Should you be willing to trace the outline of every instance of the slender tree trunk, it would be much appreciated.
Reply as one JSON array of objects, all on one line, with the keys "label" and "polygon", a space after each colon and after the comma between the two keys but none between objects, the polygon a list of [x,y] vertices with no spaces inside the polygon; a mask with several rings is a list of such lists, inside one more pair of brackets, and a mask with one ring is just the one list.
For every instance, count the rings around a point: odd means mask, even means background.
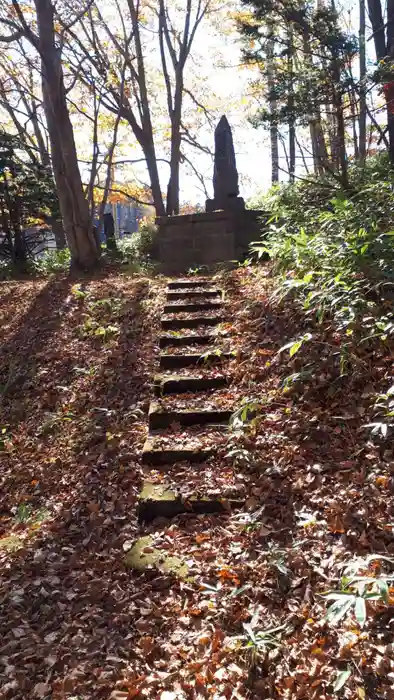
[{"label": "slender tree trunk", "polygon": [[165,210],[159,177],[153,136],[151,140],[143,146],[144,154],[146,160],[150,181],[152,193],[152,196],[157,216],[165,216]]},{"label": "slender tree trunk", "polygon": [[359,25],[359,65],[360,81],[359,104],[359,156],[361,161],[364,161],[366,157],[366,122],[367,116],[366,93],[366,42],[365,33],[366,29],[365,12],[365,0],[359,0],[359,12],[360,16]]},{"label": "slender tree trunk", "polygon": [[353,139],[353,145],[354,157],[356,160],[360,160],[359,145],[359,138],[357,132],[357,125],[358,117],[356,109],[356,96],[354,88],[350,88],[348,93],[351,116],[352,133]]},{"label": "slender tree trunk", "polygon": [[268,28],[270,36],[267,42],[267,76],[268,98],[271,116],[270,129],[271,157],[271,181],[273,184],[279,182],[279,159],[278,136],[278,128],[275,116],[277,108],[277,102],[275,98],[274,62],[274,48],[273,29],[271,25]]},{"label": "slender tree trunk", "polygon": [[171,125],[172,129],[171,138],[170,177],[168,189],[167,206],[167,215],[179,214],[179,194],[180,186],[179,175],[181,147],[181,137],[180,132],[182,108],[183,86],[182,76],[181,73],[176,76],[176,89],[174,99],[174,107],[171,119]]},{"label": "slender tree trunk", "polygon": [[143,149],[150,179],[152,194],[157,216],[161,216],[165,214],[165,210],[158,171],[150,109],[146,79],[145,65],[141,40],[140,33],[139,2],[135,5],[134,0],[127,0],[134,34],[135,49],[138,68],[138,82],[140,97],[140,109],[142,122],[143,140],[139,142]]},{"label": "slender tree trunk", "polygon": [[279,160],[278,137],[278,129],[276,124],[271,124],[270,131],[271,153],[271,182],[274,184],[279,182]]},{"label": "slender tree trunk", "polygon": [[118,113],[115,123],[113,137],[112,142],[108,151],[107,160],[107,167],[106,176],[102,200],[100,204],[97,227],[98,231],[100,231],[103,222],[105,209],[107,202],[111,183],[113,168],[113,158],[116,146],[118,130],[120,119],[120,113]]},{"label": "slender tree trunk", "polygon": [[67,243],[64,230],[62,221],[55,217],[51,217],[46,221],[51,227],[55,239],[56,245],[57,250],[62,250],[67,247]]},{"label": "slender tree trunk", "polygon": [[[345,128],[343,102],[342,96],[338,88],[340,77],[338,66],[334,65],[333,72],[335,84],[333,94],[333,111],[335,134],[335,164],[339,171],[344,188],[348,188],[348,172],[346,146],[345,133]],[[334,58],[334,64],[338,61]]]},{"label": "slender tree trunk", "polygon": [[302,160],[305,170],[305,171],[309,176],[309,168],[304,154],[304,150],[301,144],[297,138],[296,136],[296,143],[298,147],[298,149],[301,155]]},{"label": "slender tree trunk", "polygon": [[[315,174],[322,175],[324,171],[324,166],[328,161],[328,154],[323,129],[321,123],[321,116],[319,107],[315,106],[310,116],[309,123],[310,134]],[[313,66],[311,53],[310,38],[307,30],[305,29],[303,33],[303,45],[304,59],[308,69],[312,69]]]},{"label": "slender tree trunk", "polygon": [[98,169],[98,160],[100,152],[98,141],[98,124],[101,101],[100,96],[97,96],[96,84],[94,80],[92,80],[93,102],[93,139],[90,177],[86,192],[86,196],[88,203],[90,215],[90,220],[93,225],[95,211],[94,194],[94,187]]},{"label": "slender tree trunk", "polygon": [[348,176],[347,155],[346,150],[345,129],[343,109],[342,99],[340,94],[337,94],[335,101],[335,106],[337,126],[339,154],[339,162],[341,174],[344,186],[348,188]]},{"label": "slender tree trunk", "polygon": [[73,131],[67,106],[60,52],[55,43],[54,28],[54,9],[50,0],[35,0],[39,36],[38,47],[41,59],[43,100],[51,146],[52,162],[59,202],[64,228],[71,254],[72,266],[86,268],[94,267],[98,263],[99,255],[96,245],[87,202],[84,195],[78,163]]},{"label": "slender tree trunk", "polygon": [[372,26],[376,57],[378,61],[383,60],[387,52],[386,48],[385,25],[383,18],[382,9],[380,0],[367,0],[369,17]]},{"label": "slender tree trunk", "polygon": [[[377,61],[382,61],[389,59],[393,60],[394,40],[394,5],[392,0],[387,0],[387,42],[385,32],[385,24],[382,11],[381,0],[367,0],[368,4],[368,12],[372,27]],[[389,150],[390,160],[394,163],[394,105],[390,104],[390,100],[386,99],[387,105],[387,121],[389,141]]]},{"label": "slender tree trunk", "polygon": [[50,155],[46,147],[39,123],[37,113],[37,108],[35,103],[33,100],[32,104],[32,108],[29,115],[31,119],[37,144],[39,151],[40,155],[40,159],[43,166],[50,168],[51,162]]},{"label": "slender tree trunk", "polygon": [[289,82],[288,106],[289,120],[289,181],[294,183],[296,150],[296,140],[294,106],[293,63],[294,47],[293,34],[291,26],[289,32],[289,53],[288,60]]},{"label": "slender tree trunk", "polygon": [[[389,68],[392,69],[394,62],[394,0],[387,0],[387,27],[386,31],[387,35],[387,51]],[[389,147],[390,160],[394,164],[394,99],[390,98],[389,102],[387,103],[388,121]],[[394,90],[390,93],[393,94]]]},{"label": "slender tree trunk", "polygon": [[25,239],[21,228],[20,215],[20,200],[19,196],[10,194],[9,186],[12,185],[12,180],[15,175],[11,166],[10,170],[11,180],[9,181],[6,174],[3,175],[5,197],[9,214],[10,229],[11,237],[11,253],[12,263],[19,272],[25,272],[27,267],[27,253]]},{"label": "slender tree trunk", "polygon": [[311,143],[313,159],[314,169],[315,174],[319,175],[322,171],[322,165],[319,158],[318,145],[317,134],[316,129],[316,125],[315,121],[311,120],[309,122],[309,127]]}]

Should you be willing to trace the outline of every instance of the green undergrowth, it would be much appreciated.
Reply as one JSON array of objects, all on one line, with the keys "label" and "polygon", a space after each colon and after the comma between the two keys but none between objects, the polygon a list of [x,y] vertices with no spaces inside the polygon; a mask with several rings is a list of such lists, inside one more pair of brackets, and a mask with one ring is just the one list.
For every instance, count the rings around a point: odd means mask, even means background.
[{"label": "green undergrowth", "polygon": [[[252,246],[256,255],[270,258],[275,285],[274,295],[279,301],[292,300],[313,324],[330,325],[337,341],[341,375],[347,371],[349,357],[355,347],[370,353],[379,345],[381,352],[390,352],[394,336],[394,171],[384,155],[368,159],[364,167],[354,165],[350,170],[351,189],[345,192],[322,178],[273,188],[264,200],[263,207],[272,213],[267,230],[261,241]],[[394,424],[394,404],[392,387],[377,397],[376,410],[377,421],[370,427],[385,436]],[[313,336],[301,333],[288,344],[291,355],[299,351]]]}]

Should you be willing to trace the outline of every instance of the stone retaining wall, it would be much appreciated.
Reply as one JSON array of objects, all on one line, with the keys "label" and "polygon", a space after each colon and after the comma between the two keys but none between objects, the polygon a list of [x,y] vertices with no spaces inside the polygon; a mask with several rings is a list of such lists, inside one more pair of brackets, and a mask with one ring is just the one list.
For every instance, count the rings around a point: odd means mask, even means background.
[{"label": "stone retaining wall", "polygon": [[158,251],[163,273],[168,274],[175,274],[186,271],[190,268],[205,265],[210,266],[216,263],[230,261],[236,259],[242,259],[247,253],[250,242],[259,239],[261,230],[260,216],[264,216],[264,212],[249,210],[241,212],[236,212],[214,211],[216,212],[156,218],[156,222],[158,226]]}]

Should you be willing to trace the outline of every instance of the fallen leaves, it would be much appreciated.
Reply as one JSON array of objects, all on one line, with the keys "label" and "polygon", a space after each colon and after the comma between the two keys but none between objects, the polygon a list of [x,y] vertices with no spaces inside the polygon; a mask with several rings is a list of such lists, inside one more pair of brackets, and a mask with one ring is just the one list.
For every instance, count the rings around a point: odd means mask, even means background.
[{"label": "fallen leaves", "polygon": [[[2,602],[1,684],[12,699],[70,695],[97,700],[177,700],[270,698],[331,700],[348,664],[352,671],[338,691],[345,697],[390,699],[394,663],[390,635],[390,608],[378,601],[369,603],[362,632],[353,613],[331,628],[323,619],[328,605],[321,594],[340,585],[345,565],[371,552],[393,555],[390,497],[392,455],[378,450],[361,431],[370,398],[361,394],[378,380],[376,368],[365,365],[365,374],[331,383],[332,359],[308,345],[308,360],[318,363],[318,382],[285,392],[281,386],[290,369],[272,358],[288,339],[297,336],[299,320],[290,305],[277,307],[268,303],[269,279],[243,270],[223,275],[232,323],[225,325],[233,347],[242,349],[242,361],[220,370],[205,367],[181,370],[189,376],[233,376],[232,385],[215,392],[162,399],[162,407],[233,406],[248,398],[264,404],[251,433],[238,434],[233,444],[243,452],[231,454],[228,431],[186,431],[194,444],[216,444],[217,456],[199,465],[182,464],[143,472],[138,457],[145,438],[151,379],[158,359],[157,334],[164,283],[120,278],[85,281],[73,294],[68,281],[22,285],[19,302],[12,298],[16,322],[7,327],[0,376],[8,373],[12,354],[22,358],[6,406],[5,461],[2,482],[0,555],[4,566],[0,582]],[[246,508],[217,515],[184,514],[152,523],[143,534],[152,538],[143,554],[160,552],[160,560],[185,561],[188,574],[183,578],[157,567],[138,572],[125,569],[124,560],[141,534],[136,519],[137,496],[144,478],[155,484],[171,482],[185,499],[196,493],[241,493],[246,499]],[[94,314],[103,311],[98,328],[120,327],[104,336],[77,332],[88,304],[111,298],[125,301],[94,305]],[[164,447],[185,439],[185,431],[177,424],[157,438]],[[385,573],[389,563],[372,561],[365,566],[366,575],[377,578]],[[319,327],[313,335],[325,342],[329,330]],[[23,522],[16,522],[14,508],[23,504],[31,509],[19,511]],[[43,506],[50,513],[38,522],[32,521]],[[291,362],[303,364],[301,349]],[[389,587],[389,604],[393,603],[394,589]]]}]

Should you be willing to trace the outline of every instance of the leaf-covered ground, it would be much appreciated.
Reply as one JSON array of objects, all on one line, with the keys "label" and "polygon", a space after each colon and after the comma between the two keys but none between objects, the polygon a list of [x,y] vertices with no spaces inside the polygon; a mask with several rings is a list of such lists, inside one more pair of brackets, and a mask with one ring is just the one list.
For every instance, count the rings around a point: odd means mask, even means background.
[{"label": "leaf-covered ground", "polygon": [[[373,581],[391,575],[394,563],[373,556],[394,557],[393,453],[388,443],[374,445],[366,428],[374,395],[389,383],[393,360],[390,353],[353,350],[345,374],[336,356],[340,339],[326,326],[311,328],[289,303],[280,307],[268,301],[273,283],[265,272],[245,269],[224,275],[218,282],[226,288],[226,337],[235,358],[225,365],[181,370],[181,374],[225,374],[234,377],[229,389],[194,396],[188,407],[239,406],[248,399],[251,410],[247,424],[238,419],[232,431],[186,431],[217,447],[217,455],[205,464],[149,470],[151,481],[179,480],[187,494],[220,490],[225,507],[230,493],[242,494],[246,507],[219,515],[184,515],[139,526],[136,513],[137,497],[148,469],[141,466],[141,451],[146,435],[152,376],[158,368],[159,320],[164,303],[165,281],[117,276],[77,282],[57,277],[48,282],[4,283],[1,288],[0,411],[1,419],[0,534],[0,698],[109,699],[182,700],[248,698],[322,699],[337,697],[391,700],[394,696],[394,589],[382,583],[379,598]],[[146,552],[158,550],[182,564],[182,576],[161,566],[140,572],[126,566],[127,555],[139,535],[151,536]],[[350,577],[361,576],[371,597],[351,605],[339,620],[324,619],[332,601],[321,594],[342,589],[355,592]],[[292,358],[279,348],[308,331],[313,337]],[[184,432],[176,424],[166,433],[171,445]],[[174,396],[161,402],[174,409]],[[178,408],[186,407],[187,397],[181,396]]]}]

